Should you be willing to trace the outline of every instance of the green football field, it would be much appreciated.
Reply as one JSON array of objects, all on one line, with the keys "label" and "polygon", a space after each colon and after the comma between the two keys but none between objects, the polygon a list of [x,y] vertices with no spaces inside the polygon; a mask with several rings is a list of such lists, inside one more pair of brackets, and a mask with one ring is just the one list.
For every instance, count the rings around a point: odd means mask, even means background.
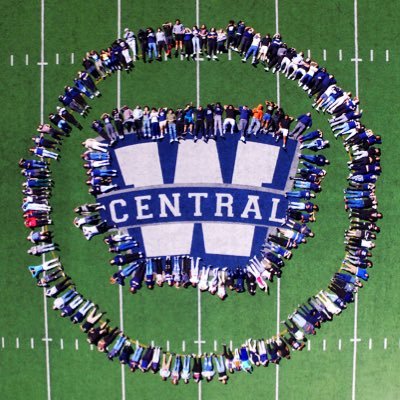
[{"label": "green football field", "polygon": [[[115,1],[97,0],[60,2],[33,0],[11,2],[0,0],[2,12],[0,27],[2,50],[0,58],[1,77],[2,177],[2,278],[0,282],[0,399],[177,399],[331,399],[394,400],[400,398],[399,272],[396,252],[400,244],[395,221],[399,219],[400,185],[397,135],[400,127],[397,106],[400,83],[399,7],[395,1],[327,1],[263,0],[235,1],[221,0],[151,1],[123,0]],[[262,33],[279,31],[288,44],[307,53],[334,74],[341,87],[360,95],[364,124],[383,137],[382,173],[377,190],[380,210],[384,215],[373,255],[374,267],[356,302],[332,322],[324,325],[301,352],[293,354],[291,361],[283,360],[279,367],[256,368],[253,374],[234,373],[225,387],[217,382],[174,386],[149,373],[130,372],[90,347],[78,327],[59,317],[25,268],[40,261],[26,254],[28,230],[24,226],[20,207],[22,178],[17,164],[20,157],[27,157],[38,123],[56,108],[58,96],[80,68],[82,58],[87,51],[107,47],[126,26],[135,31],[177,18],[190,27],[198,21],[208,26],[225,27],[230,19],[241,19]],[[177,59],[149,64],[137,61],[131,74],[114,75],[98,85],[103,95],[91,103],[93,107],[82,131],[75,130],[63,146],[61,163],[52,163],[53,178],[56,182],[52,199],[55,237],[65,269],[85,296],[101,306],[115,325],[122,326],[132,339],[145,343],[153,342],[174,353],[220,352],[222,342],[239,346],[247,338],[268,338],[284,328],[280,324],[297,305],[327,286],[331,276],[339,267],[344,254],[343,233],[349,223],[343,208],[343,190],[348,172],[344,167],[348,158],[340,141],[335,141],[329,130],[326,116],[313,112],[314,125],[325,131],[332,146],[325,152],[331,163],[317,202],[321,210],[313,227],[316,237],[298,251],[285,268],[281,281],[272,283],[269,295],[258,293],[255,297],[233,293],[224,302],[207,294],[199,296],[196,290],[167,288],[141,291],[134,296],[107,282],[113,271],[108,264],[109,254],[99,237],[87,242],[73,224],[73,208],[92,199],[87,193],[81,159],[82,141],[93,134],[89,122],[120,104],[176,107],[198,99],[204,105],[210,102],[257,105],[266,99],[279,101],[286,112],[294,116],[311,110],[311,102],[293,82],[241,63],[238,54],[221,55],[219,62],[206,61],[188,62]]]}]

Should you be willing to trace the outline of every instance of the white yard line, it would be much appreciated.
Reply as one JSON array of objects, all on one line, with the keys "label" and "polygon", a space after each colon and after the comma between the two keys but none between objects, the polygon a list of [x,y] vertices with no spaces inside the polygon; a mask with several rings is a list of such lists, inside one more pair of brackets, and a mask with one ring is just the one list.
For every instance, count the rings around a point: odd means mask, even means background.
[{"label": "white yard line", "polygon": [[359,57],[358,36],[358,0],[354,0],[354,36],[355,58],[355,76],[356,94],[357,98],[359,94],[359,71],[358,64],[360,60]]},{"label": "white yard line", "polygon": [[[199,55],[197,55],[196,60],[196,102],[197,108],[200,104],[200,62]],[[197,26],[200,26],[200,0],[196,0],[196,22]]]},{"label": "white yard line", "polygon": [[[197,301],[198,321],[198,335],[197,339],[198,349],[198,355],[202,354],[202,329],[201,331],[202,325],[202,321],[201,298],[201,292],[199,288],[197,289],[198,295]],[[197,108],[200,104],[200,64],[199,55],[196,58],[196,102]],[[199,28],[200,24],[200,0],[196,0],[195,6],[196,20],[196,24]],[[198,384],[198,400],[202,400],[202,383],[201,380]]]},{"label": "white yard line", "polygon": [[[196,340],[198,347],[198,355],[202,355],[202,342],[203,344],[202,337],[202,322],[201,301],[201,292],[199,288],[197,288],[197,294],[198,292],[197,300],[197,304],[198,324],[198,329],[197,342]],[[201,380],[198,385],[198,400],[202,400],[202,389]]]},{"label": "white yard line", "polygon": [[[352,379],[352,400],[356,400],[356,384],[357,362],[358,331],[358,292],[356,292],[354,300],[354,327],[353,356]],[[358,0],[354,0],[354,46],[355,52],[354,56],[355,68],[355,80],[356,96],[359,97],[359,64],[360,60],[359,58],[358,35]]]},{"label": "white yard line", "polygon": [[[280,278],[277,278],[277,305],[276,309],[277,313],[276,318],[276,333],[279,334],[280,330],[280,309],[281,295],[280,291],[281,287],[281,282]],[[276,364],[275,395],[275,400],[279,400],[279,382],[280,368],[279,364]],[[279,32],[279,0],[275,0],[275,29],[276,33]],[[277,103],[280,107],[281,100],[280,102],[280,75],[279,71],[276,75],[276,85]]]},{"label": "white yard line", "polygon": [[[124,328],[124,321],[123,300],[123,294],[122,287],[123,286],[119,285],[119,298],[120,318],[120,328],[123,332]],[[125,366],[121,364],[121,399],[124,400],[126,399],[126,395],[125,374]],[[118,268],[121,269],[121,267]]]},{"label": "white yard line", "polygon": [[[124,317],[123,298],[123,294],[122,287],[123,286],[119,285],[119,326],[121,331],[124,331]],[[125,366],[121,364],[121,399],[124,400],[126,399],[126,387],[125,370]],[[118,0],[117,5],[117,37],[121,39],[121,10],[122,6],[121,4],[121,0]],[[121,107],[121,72],[119,69],[117,72],[117,108],[120,109]],[[121,266],[119,268],[121,271]]]},{"label": "white yard line", "polygon": [[[40,68],[40,123],[43,124],[44,120],[44,69],[46,64],[44,59],[45,41],[45,0],[41,0],[41,45]],[[45,346],[46,373],[47,395],[47,400],[51,400],[51,385],[50,364],[49,341],[48,315],[47,298],[45,294],[45,288],[43,288],[43,300],[44,322],[44,328],[45,334],[44,338]],[[43,253],[42,258],[42,263],[46,262],[45,261],[45,257]]]},{"label": "white yard line", "polygon": [[[276,329],[276,334],[278,335],[280,331],[280,311],[281,295],[280,291],[281,285],[281,279],[277,277],[277,308]],[[275,392],[275,399],[278,400],[279,398],[279,379],[280,369],[279,364],[276,364],[276,371]]]}]

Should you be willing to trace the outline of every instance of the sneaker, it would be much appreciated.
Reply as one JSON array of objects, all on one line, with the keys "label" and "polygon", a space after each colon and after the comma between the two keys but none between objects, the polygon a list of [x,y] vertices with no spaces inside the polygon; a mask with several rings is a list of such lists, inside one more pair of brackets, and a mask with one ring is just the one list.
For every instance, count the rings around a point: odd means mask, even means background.
[{"label": "sneaker", "polygon": [[243,63],[246,63],[247,60],[244,58],[241,60]]}]

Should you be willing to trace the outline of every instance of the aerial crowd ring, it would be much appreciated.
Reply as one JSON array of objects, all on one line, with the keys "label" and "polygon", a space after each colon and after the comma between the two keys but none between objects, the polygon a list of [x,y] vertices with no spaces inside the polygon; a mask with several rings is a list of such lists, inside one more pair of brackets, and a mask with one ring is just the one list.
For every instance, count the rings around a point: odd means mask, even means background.
[{"label": "aerial crowd ring", "polygon": [[[126,278],[130,279],[129,290],[134,294],[144,286],[152,290],[156,286],[193,287],[225,299],[230,291],[255,293],[259,291],[268,293],[273,279],[280,279],[285,262],[292,257],[294,249],[314,236],[308,224],[314,222],[319,207],[311,201],[320,190],[329,160],[320,151],[330,147],[321,130],[306,133],[308,112],[290,133],[288,128],[294,119],[269,99],[257,108],[225,106],[217,103],[203,107],[190,103],[174,110],[170,108],[148,109],[123,107],[104,114],[91,125],[100,137],[87,139],[82,143],[86,149],[82,156],[94,202],[77,207],[74,223],[88,240],[97,235],[108,234],[103,238],[113,256],[109,263],[118,267],[109,281],[124,286]],[[84,297],[68,275],[57,253],[61,250],[53,242],[50,199],[53,184],[49,167],[52,160],[61,160],[58,147],[74,127],[84,129],[75,115],[87,116],[90,107],[86,101],[101,95],[96,85],[115,73],[132,71],[136,57],[135,37],[126,29],[124,39],[116,39],[107,51],[87,53],[84,63],[85,68],[59,98],[63,105],[48,117],[51,124],[40,124],[30,152],[37,158],[20,160],[19,164],[25,177],[23,207],[25,226],[31,230],[28,238],[33,244],[28,253],[42,256],[42,264],[28,266],[31,275],[54,301],[53,307],[87,333],[89,343],[93,344],[111,360],[117,357],[132,370],[159,372],[163,380],[170,378],[173,383],[213,379],[215,367],[220,381],[226,384],[228,372],[240,371],[251,372],[254,366],[265,366],[290,357],[291,351],[301,351],[310,335],[345,309],[369,275],[367,271],[378,228],[375,222],[383,216],[378,212],[374,186],[380,173],[380,148],[374,147],[381,139],[360,123],[359,99],[344,91],[324,68],[286,45],[278,34],[264,40],[264,52],[250,41],[241,61],[245,63],[253,55],[253,65],[263,64],[262,70],[280,73],[293,80],[314,100],[313,108],[333,115],[329,121],[336,138],[341,136],[349,159],[346,169],[350,170],[345,195],[345,207],[351,222],[345,233],[345,255],[326,288],[313,295],[284,321],[282,331],[266,339],[247,339],[236,348],[224,345],[221,353],[189,354],[164,350],[155,344],[142,344],[104,319],[97,303]],[[219,126],[214,121],[221,119],[224,112],[227,118]],[[199,62],[200,53],[193,53],[193,60]],[[209,60],[218,58],[215,52],[208,55]],[[241,52],[234,44],[228,50]],[[166,59],[173,50],[167,46]]]}]

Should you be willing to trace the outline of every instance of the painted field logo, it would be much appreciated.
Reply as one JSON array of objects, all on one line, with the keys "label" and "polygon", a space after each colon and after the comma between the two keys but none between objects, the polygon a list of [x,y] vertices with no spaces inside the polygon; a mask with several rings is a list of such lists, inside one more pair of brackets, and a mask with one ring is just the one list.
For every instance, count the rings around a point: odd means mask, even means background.
[{"label": "painted field logo", "polygon": [[120,185],[118,190],[98,196],[98,201],[107,206],[101,217],[111,222],[120,229],[127,230],[140,243],[140,249],[146,257],[157,257],[187,254],[203,258],[205,263],[218,267],[233,267],[246,264],[249,258],[259,253],[270,229],[280,225],[284,220],[287,203],[285,193],[293,186],[288,176],[293,175],[298,163],[296,141],[289,139],[286,151],[277,145],[271,136],[262,135],[245,144],[239,140],[239,135],[229,135],[223,140],[196,143],[192,140],[183,141],[178,145],[172,145],[166,142],[141,142],[133,135],[129,135],[115,148],[110,149],[112,160],[112,168],[119,171],[118,178],[112,181]]}]

